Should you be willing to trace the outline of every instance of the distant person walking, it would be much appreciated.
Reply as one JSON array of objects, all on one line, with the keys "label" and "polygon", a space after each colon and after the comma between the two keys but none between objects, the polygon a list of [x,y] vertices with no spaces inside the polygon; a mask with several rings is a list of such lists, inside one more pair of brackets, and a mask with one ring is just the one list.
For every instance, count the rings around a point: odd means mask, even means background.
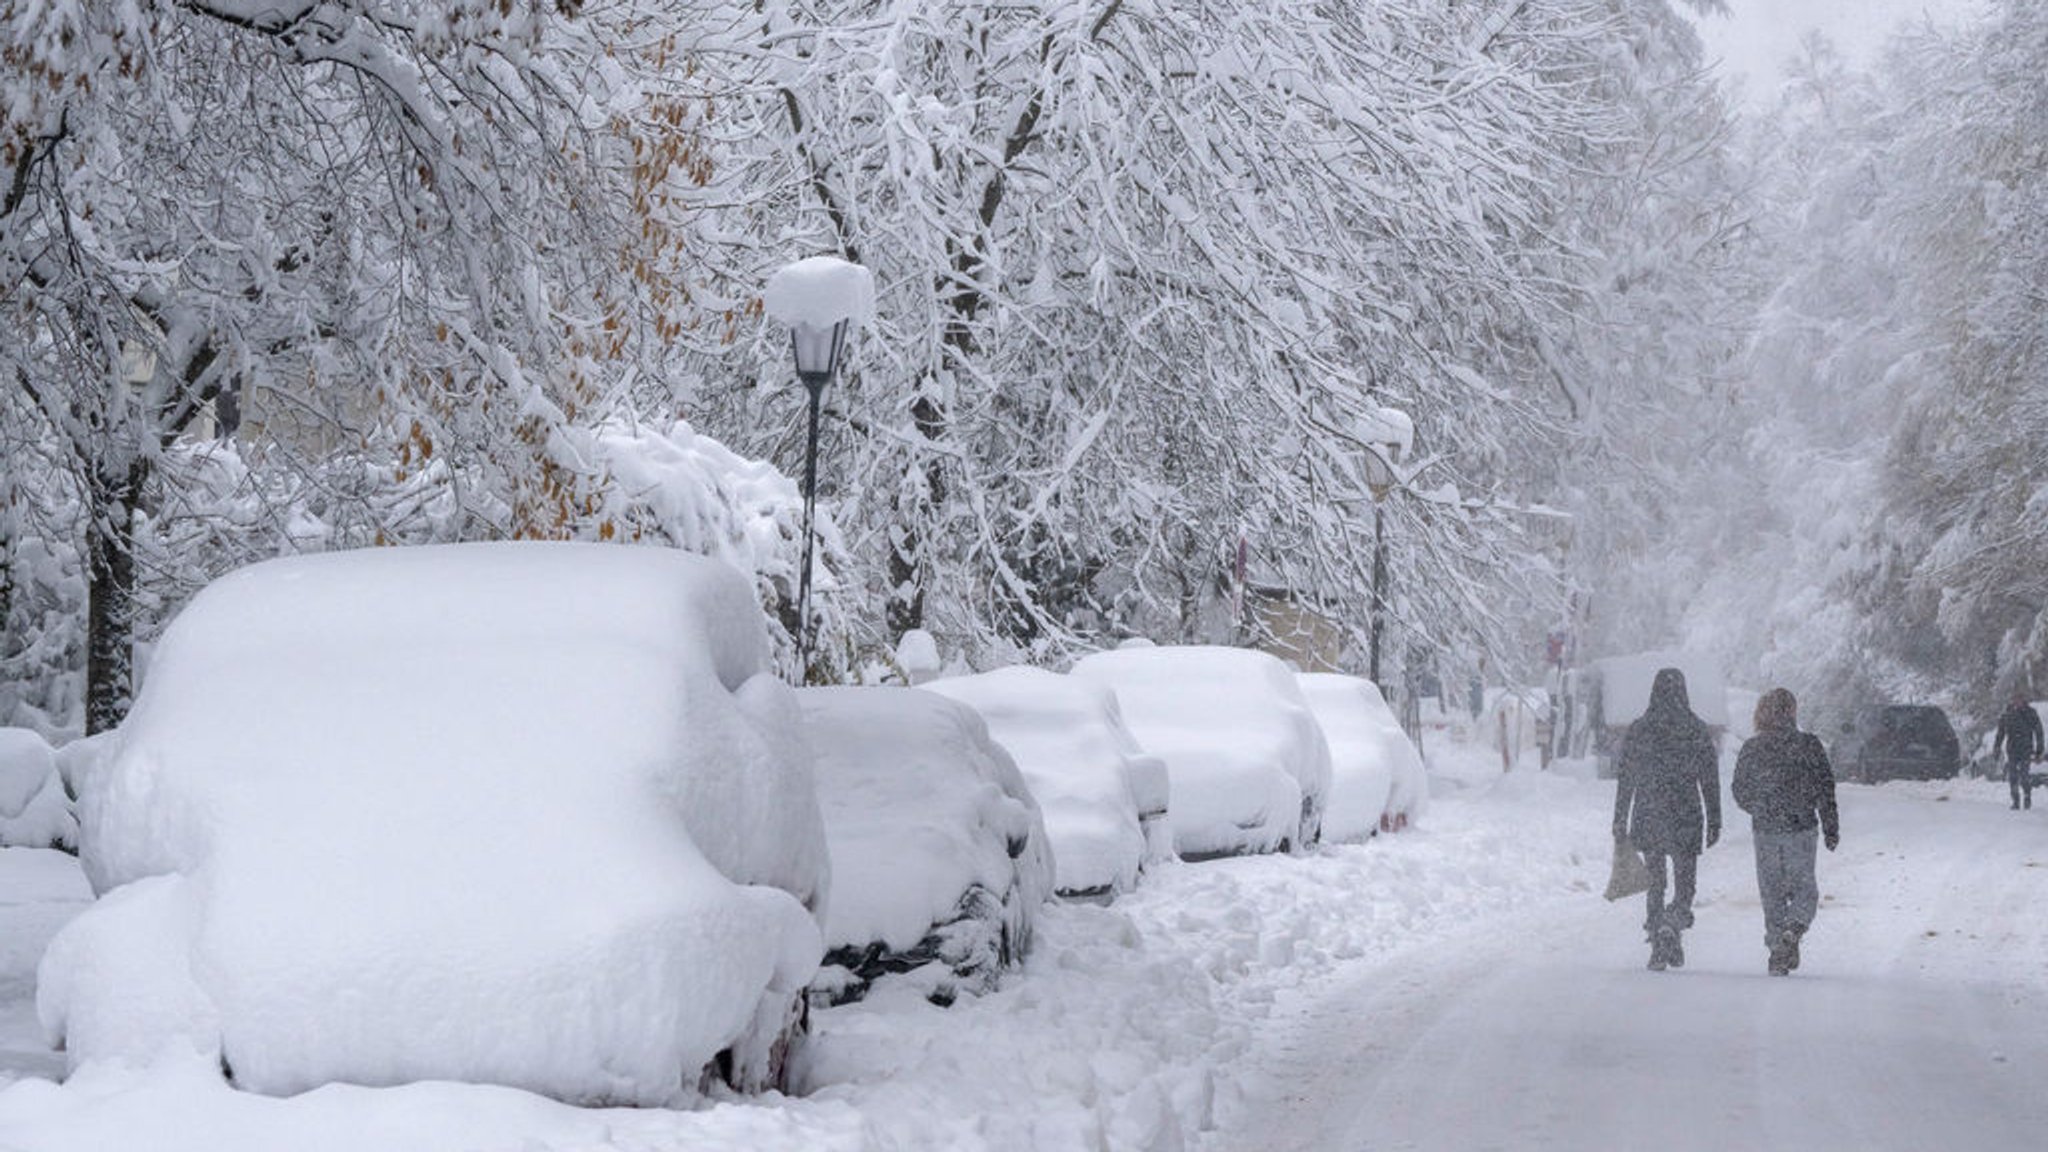
[{"label": "distant person walking", "polygon": [[1831,853],[1839,844],[1839,821],[1833,774],[1822,741],[1796,726],[1796,699],[1783,687],[1768,690],[1758,701],[1754,716],[1755,733],[1739,751],[1730,789],[1736,804],[1751,816],[1759,893],[1763,910],[1769,974],[1786,976],[1800,964],[1800,942],[1819,908],[1816,876],[1817,834]]},{"label": "distant person walking", "polygon": [[2015,692],[1998,722],[1993,747],[1993,758],[2004,756],[2013,809],[2031,808],[2032,781],[2030,764],[2041,760],[2048,748],[2044,746],[2043,726],[2040,717],[2028,703],[2023,693]]},{"label": "distant person walking", "polygon": [[[1627,730],[1617,761],[1617,791],[1613,824],[1615,838],[1627,838],[1643,855],[1651,873],[1644,928],[1652,948],[1648,966],[1654,971],[1684,965],[1681,932],[1692,926],[1698,855],[1718,840],[1721,824],[1719,777],[1715,747],[1707,724],[1691,711],[1683,672],[1667,667],[1656,672],[1647,709]],[[1673,894],[1666,904],[1667,871]]]}]

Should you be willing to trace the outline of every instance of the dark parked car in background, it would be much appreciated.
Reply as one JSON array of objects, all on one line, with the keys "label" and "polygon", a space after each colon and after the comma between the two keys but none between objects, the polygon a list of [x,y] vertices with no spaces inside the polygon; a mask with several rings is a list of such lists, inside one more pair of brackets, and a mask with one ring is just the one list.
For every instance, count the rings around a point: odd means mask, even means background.
[{"label": "dark parked car in background", "polygon": [[1887,705],[1859,713],[1837,742],[1832,757],[1838,778],[1868,783],[1894,779],[1948,779],[1957,776],[1962,766],[1961,746],[1953,727],[1943,709],[1932,705]]}]

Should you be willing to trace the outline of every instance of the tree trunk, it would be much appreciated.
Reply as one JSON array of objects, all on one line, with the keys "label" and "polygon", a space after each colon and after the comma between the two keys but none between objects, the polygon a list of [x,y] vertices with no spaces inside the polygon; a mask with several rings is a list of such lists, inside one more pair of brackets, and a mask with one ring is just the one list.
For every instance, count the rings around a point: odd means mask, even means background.
[{"label": "tree trunk", "polygon": [[[944,505],[944,478],[939,457],[933,451],[911,459],[909,466],[913,473],[898,490],[889,555],[890,590],[886,607],[886,623],[890,637],[899,640],[907,631],[924,627],[924,602],[928,576],[922,554],[924,536],[931,526],[933,510]],[[936,445],[945,432],[945,417],[939,404],[928,391],[914,402],[911,408],[914,424],[924,442]]]},{"label": "tree trunk", "polygon": [[133,547],[133,518],[149,468],[146,461],[132,461],[120,477],[97,475],[91,489],[95,506],[87,535],[88,603],[87,673],[84,729],[88,735],[112,729],[126,716],[132,697],[132,665],[136,583]]}]

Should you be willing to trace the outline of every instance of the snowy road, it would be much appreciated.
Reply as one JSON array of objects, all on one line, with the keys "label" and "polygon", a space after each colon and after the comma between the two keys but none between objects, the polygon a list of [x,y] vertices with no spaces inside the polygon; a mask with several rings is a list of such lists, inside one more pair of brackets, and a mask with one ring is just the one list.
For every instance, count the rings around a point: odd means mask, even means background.
[{"label": "snowy road", "polygon": [[1820,860],[1824,907],[1807,942],[1803,968],[1787,980],[1768,977],[1745,821],[1703,859],[1698,926],[1687,936],[1687,967],[1664,974],[1645,971],[1637,901],[1555,908],[1401,953],[1298,1007],[1267,1034],[1258,1094],[1215,1147],[1277,1151],[1484,1149],[2037,1149],[2048,1145],[2048,811],[2012,812],[1988,785],[1843,787],[1844,847]]}]

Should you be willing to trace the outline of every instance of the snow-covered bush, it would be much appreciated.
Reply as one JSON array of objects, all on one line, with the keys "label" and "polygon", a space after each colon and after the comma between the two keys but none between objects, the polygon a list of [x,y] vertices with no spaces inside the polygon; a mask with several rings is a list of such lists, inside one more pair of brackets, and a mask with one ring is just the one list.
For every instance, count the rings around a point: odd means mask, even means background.
[{"label": "snow-covered bush", "polygon": [[1385,818],[1396,772],[1396,741],[1412,750],[1375,685],[1365,678],[1333,673],[1304,673],[1298,680],[1329,746],[1332,765],[1332,788],[1324,810],[1323,834],[1327,841],[1362,841],[1379,830]]},{"label": "snow-covered bush", "polygon": [[9,820],[18,816],[56,771],[54,753],[41,736],[32,730],[17,728],[0,728],[0,820]]},{"label": "snow-covered bush", "polygon": [[223,577],[197,596],[164,634],[139,700],[106,759],[80,776],[85,871],[102,898],[52,942],[38,976],[41,1021],[75,1066],[104,1058],[149,1059],[172,1045],[217,1058],[239,1087],[286,1095],[334,1080],[376,1085],[435,1079],[503,1083],[582,1103],[672,1104],[690,1099],[714,1062],[746,1085],[775,1079],[823,947],[813,915],[827,883],[822,830],[787,688],[770,679],[760,611],[746,579],[732,567],[665,548],[504,543],[355,551],[269,561]]},{"label": "snow-covered bush", "polygon": [[[19,536],[0,540],[0,583],[7,587],[0,600],[0,702],[0,725],[17,725],[35,730],[53,742],[79,733],[83,728],[86,587],[78,548],[71,540]],[[58,505],[51,517],[75,515],[76,505],[42,493]],[[0,508],[0,527],[4,527],[8,512]]]},{"label": "snow-covered bush", "polygon": [[1056,893],[1067,896],[1110,896],[1134,888],[1147,854],[1146,824],[1166,818],[1165,766],[1138,746],[1123,723],[1113,693],[1099,685],[1028,666],[1013,666],[988,673],[932,680],[921,687],[970,705],[979,713],[993,737],[1015,761],[1041,811],[1054,858]]},{"label": "snow-covered bush", "polygon": [[[739,455],[683,420],[659,427],[614,420],[589,429],[564,429],[561,441],[594,472],[597,506],[578,531],[586,538],[657,541],[723,561],[754,577],[758,597],[771,616],[771,637],[779,662],[793,661],[795,613],[802,551],[802,494],[796,482],[768,462]],[[831,668],[839,658],[832,640],[843,633],[845,614],[835,598],[845,550],[829,514],[820,508],[815,528],[818,539],[812,610],[817,631],[813,659]]]},{"label": "snow-covered bush", "polygon": [[1331,772],[1329,750],[1290,667],[1272,655],[1248,649],[1208,646],[1162,646],[1120,649],[1091,655],[1075,663],[1071,675],[1112,688],[1138,745],[1165,761],[1170,779],[1172,825],[1177,852],[1188,858],[1303,848],[1318,841]]},{"label": "snow-covered bush", "polygon": [[828,952],[817,990],[834,1001],[859,998],[878,977],[900,974],[937,1003],[988,989],[1029,947],[1038,909],[1052,892],[1054,867],[1041,814],[1016,766],[971,707],[926,691],[895,686],[800,689],[805,736],[814,751],[818,795],[833,863],[833,898],[824,924]]},{"label": "snow-covered bush", "polygon": [[22,728],[0,728],[0,847],[75,847],[77,835],[77,822],[57,766],[57,755],[37,732]]}]

